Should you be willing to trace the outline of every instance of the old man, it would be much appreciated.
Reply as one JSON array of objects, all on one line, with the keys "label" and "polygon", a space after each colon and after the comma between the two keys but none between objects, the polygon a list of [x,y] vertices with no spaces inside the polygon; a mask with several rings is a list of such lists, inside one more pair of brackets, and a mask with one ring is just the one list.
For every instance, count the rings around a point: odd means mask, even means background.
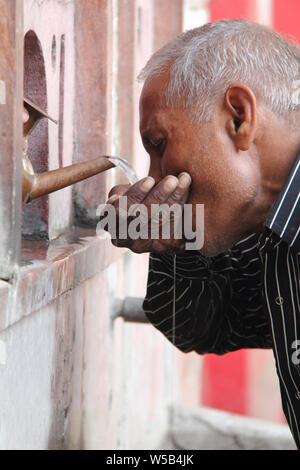
[{"label": "old man", "polygon": [[298,448],[300,444],[300,318],[299,298],[300,234],[299,228],[300,212],[299,192],[300,182],[300,134],[298,126],[300,113],[300,48],[269,29],[243,20],[214,22],[181,34],[154,54],[139,76],[144,82],[140,103],[140,130],[143,143],[150,156],[149,176],[130,186],[117,186],[110,191],[108,203],[114,206],[120,220],[123,216],[118,211],[120,195],[126,195],[128,207],[141,203],[151,217],[150,207],[154,204],[180,205],[183,213],[188,204],[192,209],[194,227],[198,204],[204,204],[204,242],[200,249],[187,250],[184,236],[127,238],[117,237],[111,241],[117,246],[127,247],[136,253],[150,252],[148,284],[144,310],[151,323],[182,351],[189,352],[222,354],[243,348],[273,348],[285,415]]}]

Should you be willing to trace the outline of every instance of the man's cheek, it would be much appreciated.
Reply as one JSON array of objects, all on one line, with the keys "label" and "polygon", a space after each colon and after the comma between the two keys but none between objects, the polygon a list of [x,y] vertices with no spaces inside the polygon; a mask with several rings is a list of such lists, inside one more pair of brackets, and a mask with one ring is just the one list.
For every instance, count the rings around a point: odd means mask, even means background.
[{"label": "man's cheek", "polygon": [[192,183],[190,187],[188,198],[186,202],[188,204],[192,204],[193,206],[197,204],[204,204],[206,203],[206,199],[204,196],[203,191],[201,191],[201,185],[197,184],[192,178]]}]

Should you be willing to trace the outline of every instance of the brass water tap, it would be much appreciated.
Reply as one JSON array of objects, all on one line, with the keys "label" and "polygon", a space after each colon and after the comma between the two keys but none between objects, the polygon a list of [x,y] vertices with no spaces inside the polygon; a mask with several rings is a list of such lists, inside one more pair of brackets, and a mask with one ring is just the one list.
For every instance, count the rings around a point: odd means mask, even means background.
[{"label": "brass water tap", "polygon": [[23,152],[22,191],[22,202],[27,203],[34,199],[61,189],[107,170],[116,166],[110,159],[114,157],[103,156],[54,170],[45,172],[40,174],[36,174],[33,169],[31,162],[28,156],[27,147],[27,137],[41,118],[46,118],[57,124],[57,121],[52,118],[46,113],[29,100],[24,98],[23,105],[23,137],[24,141],[23,146]]}]

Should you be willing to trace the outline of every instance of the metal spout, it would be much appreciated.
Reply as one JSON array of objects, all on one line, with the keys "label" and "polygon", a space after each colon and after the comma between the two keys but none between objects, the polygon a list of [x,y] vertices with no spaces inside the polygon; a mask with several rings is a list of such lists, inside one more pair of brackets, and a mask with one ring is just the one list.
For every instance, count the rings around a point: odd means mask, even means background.
[{"label": "metal spout", "polygon": [[29,117],[23,124],[24,147],[23,152],[22,194],[22,200],[24,204],[34,199],[61,189],[107,170],[116,166],[114,163],[108,160],[109,157],[103,156],[90,160],[40,174],[35,174],[31,163],[27,154],[27,135],[41,118],[45,117],[56,123],[58,123],[29,100],[24,99],[24,107],[28,113]]},{"label": "metal spout", "polygon": [[106,156],[101,156],[97,158],[58,169],[39,174],[31,173],[26,170],[23,163],[22,194],[22,199],[25,203],[42,196],[54,192],[90,177],[105,171],[115,166]]}]

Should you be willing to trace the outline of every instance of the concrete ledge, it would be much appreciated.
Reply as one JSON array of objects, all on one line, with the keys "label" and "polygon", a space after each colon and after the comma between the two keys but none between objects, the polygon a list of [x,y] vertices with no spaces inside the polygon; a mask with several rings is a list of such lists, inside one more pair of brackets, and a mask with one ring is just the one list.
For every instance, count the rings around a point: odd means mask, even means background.
[{"label": "concrete ledge", "polygon": [[0,281],[0,332],[24,317],[42,308],[59,296],[102,271],[124,254],[125,250],[113,247],[108,233],[103,231],[103,236],[97,236],[94,230],[76,230],[49,242],[45,241],[23,240],[21,256],[21,264],[16,273],[15,277],[11,283]]},{"label": "concrete ledge", "polygon": [[283,424],[278,424],[266,421],[237,415],[213,409],[202,407],[176,407],[173,411],[172,423],[170,431],[170,438],[175,449],[200,450],[291,450],[296,448],[296,446],[288,426]]}]

